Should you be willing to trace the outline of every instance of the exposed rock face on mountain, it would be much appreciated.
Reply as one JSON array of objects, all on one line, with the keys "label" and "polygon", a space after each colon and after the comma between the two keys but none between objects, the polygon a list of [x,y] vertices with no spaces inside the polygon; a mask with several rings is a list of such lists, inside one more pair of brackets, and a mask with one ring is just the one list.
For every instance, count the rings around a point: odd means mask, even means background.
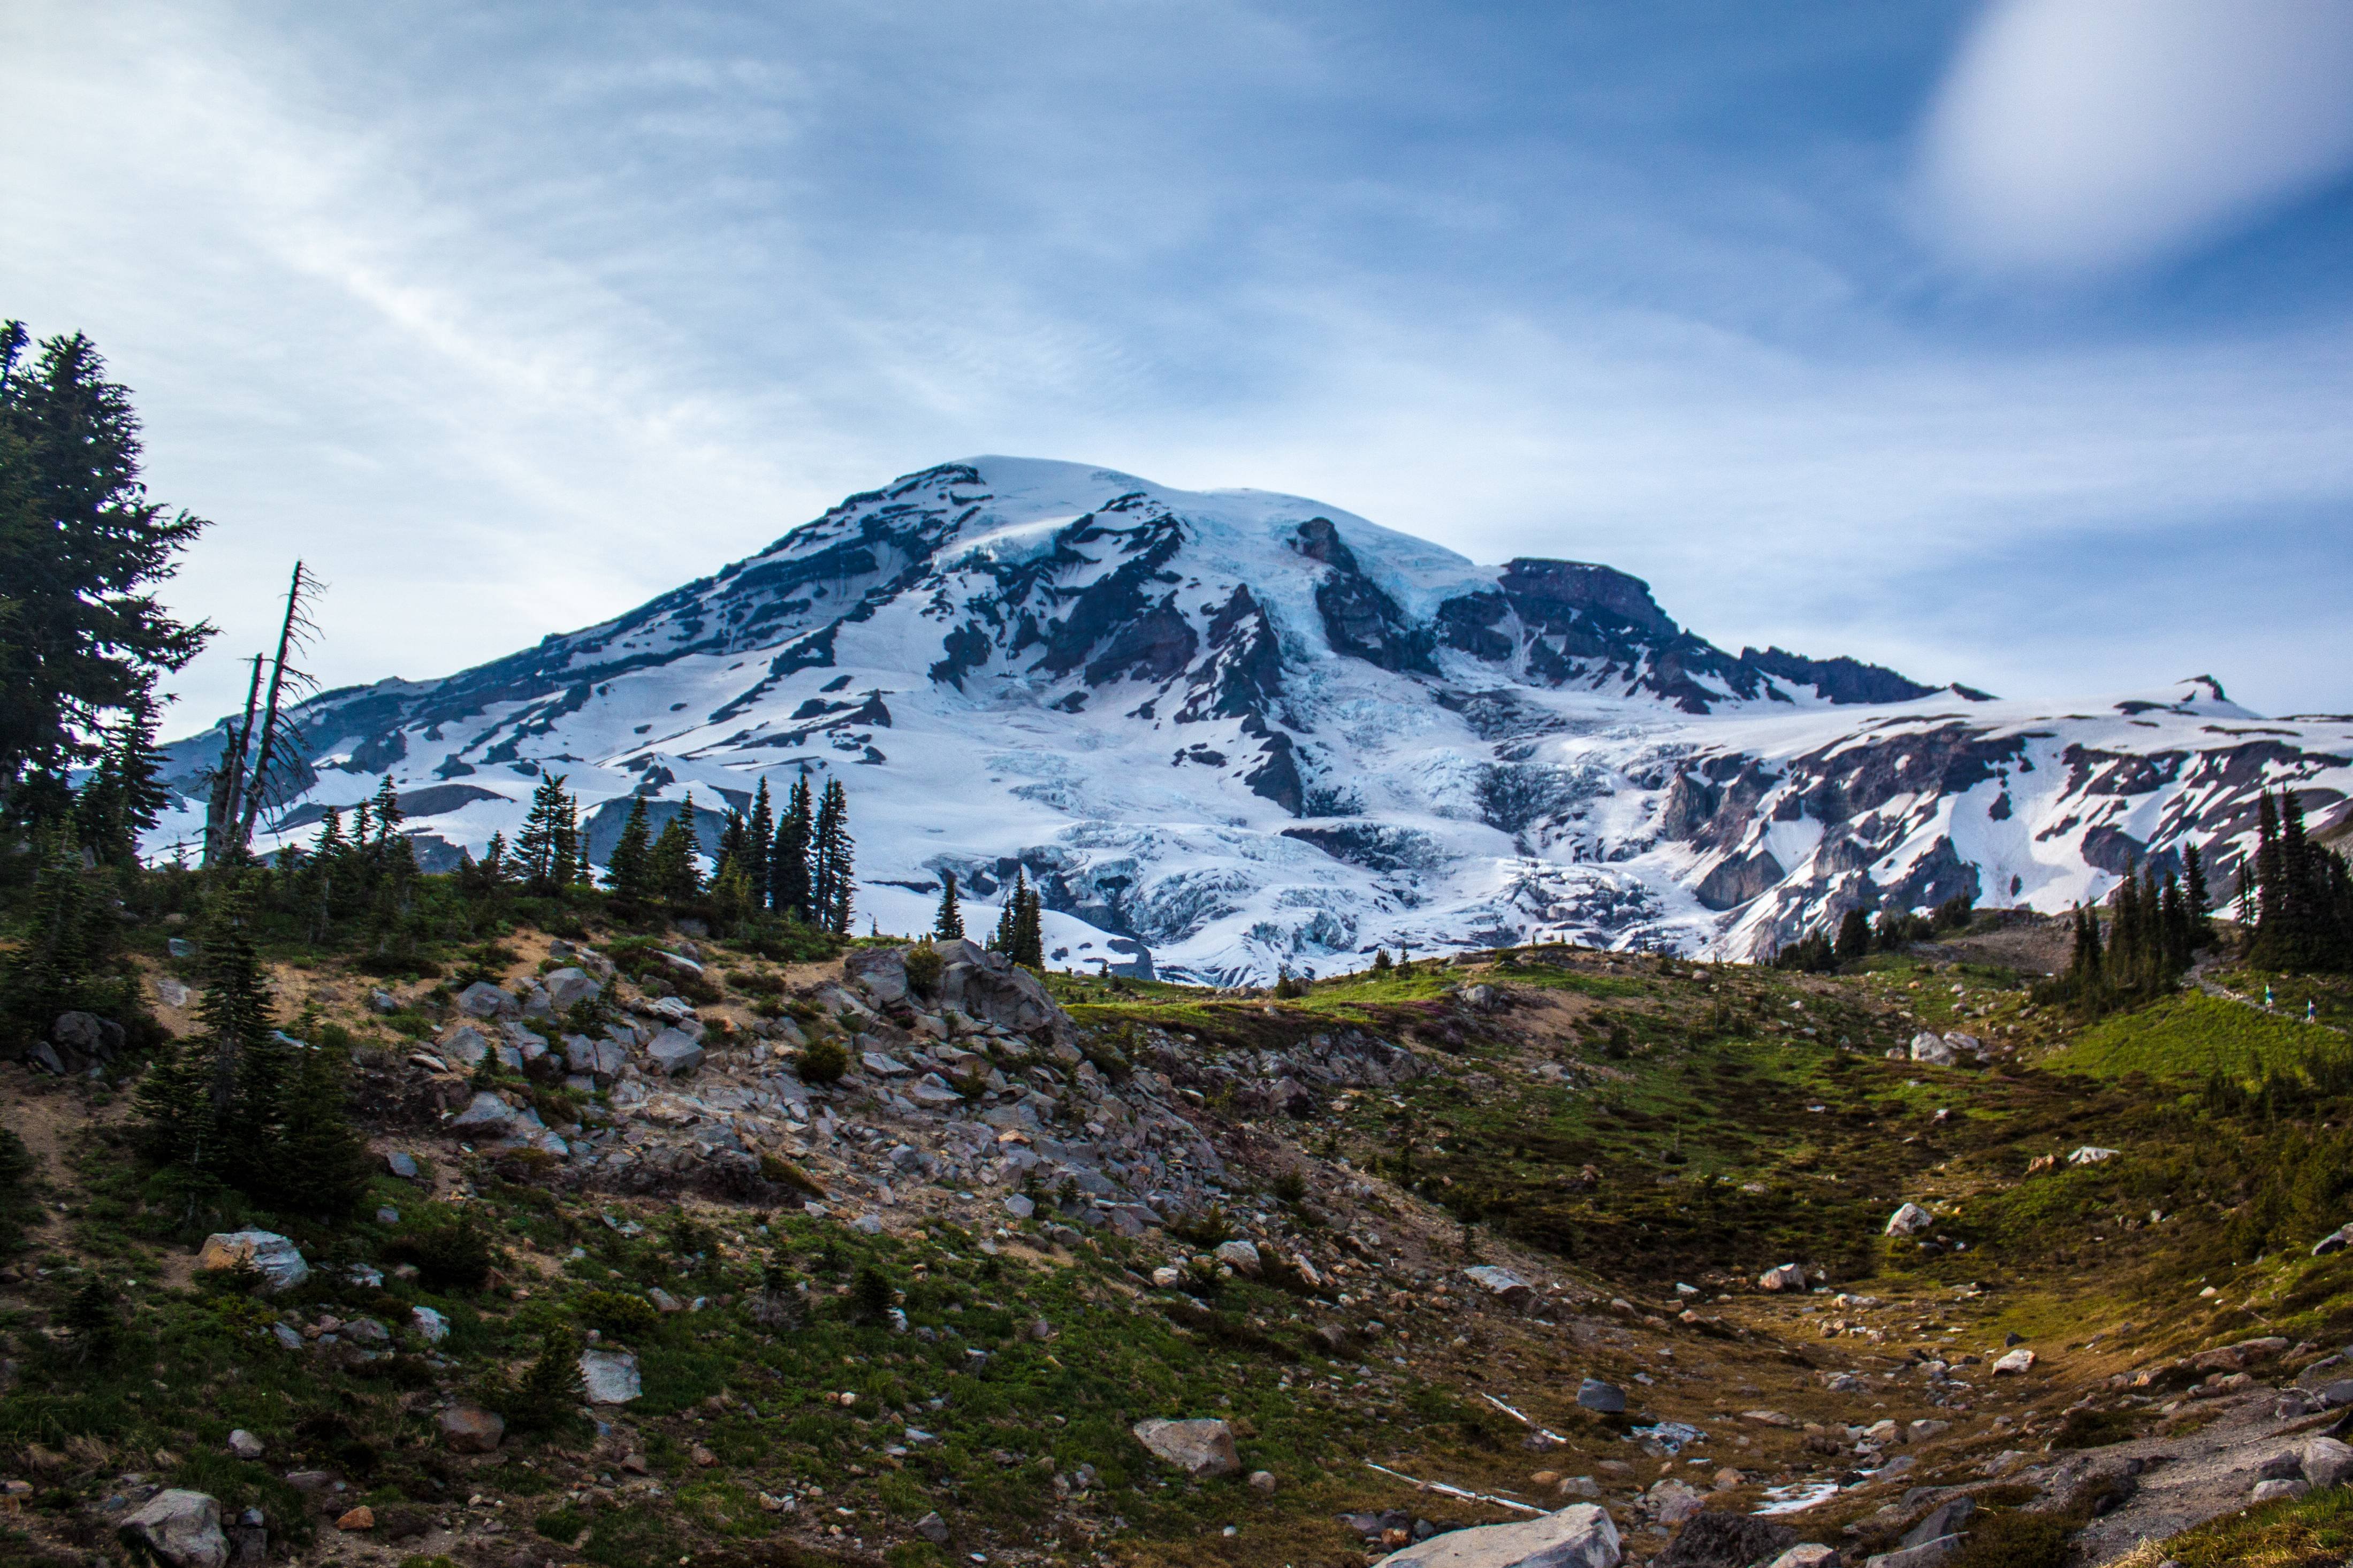
[{"label": "exposed rock face on mountain", "polygon": [[[848,500],[762,552],[615,619],[438,681],[394,680],[323,694],[300,710],[311,784],[279,826],[292,837],[392,773],[428,869],[516,828],[541,772],[561,773],[588,808],[591,855],[602,860],[635,794],[673,815],[691,793],[704,841],[766,774],[840,773],[860,838],[859,907],[885,931],[924,927],[943,871],[986,902],[1023,867],[1044,891],[1051,961],[1226,981],[1358,966],[1376,945],[1435,949],[1540,938],[1754,955],[1854,906],[1928,905],[1957,893],[2052,910],[2102,893],[2129,862],[2168,861],[2193,837],[2219,851],[2226,881],[2260,788],[2293,784],[2323,832],[2342,824],[2353,782],[2353,719],[2258,721],[2203,679],[2156,695],[2054,712],[1841,658],[1717,647],[1671,620],[1641,581],[1598,563],[1523,559],[1488,568],[1316,502],[1256,491],[1187,493],[1081,465],[985,458],[923,471]],[[175,746],[171,780],[193,799],[150,844],[194,837],[201,774],[220,751],[217,730]]]}]

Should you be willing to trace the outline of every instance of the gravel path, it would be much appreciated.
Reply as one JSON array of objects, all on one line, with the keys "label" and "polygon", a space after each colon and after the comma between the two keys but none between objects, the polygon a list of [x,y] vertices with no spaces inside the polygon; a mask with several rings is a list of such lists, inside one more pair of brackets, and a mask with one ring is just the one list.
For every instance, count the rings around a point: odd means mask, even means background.
[{"label": "gravel path", "polygon": [[2263,1388],[2211,1403],[2221,1407],[2218,1420],[2186,1436],[2143,1439],[2094,1451],[2099,1455],[2139,1458],[2146,1462],[2135,1496],[2122,1507],[2087,1525],[2077,1539],[2078,1561],[2091,1568],[2116,1561],[2145,1542],[2161,1540],[2214,1517],[2245,1506],[2260,1464],[2274,1455],[2300,1447],[2305,1440],[2327,1429],[2343,1413],[2332,1411],[2281,1420],[2273,1415],[2278,1391]]}]

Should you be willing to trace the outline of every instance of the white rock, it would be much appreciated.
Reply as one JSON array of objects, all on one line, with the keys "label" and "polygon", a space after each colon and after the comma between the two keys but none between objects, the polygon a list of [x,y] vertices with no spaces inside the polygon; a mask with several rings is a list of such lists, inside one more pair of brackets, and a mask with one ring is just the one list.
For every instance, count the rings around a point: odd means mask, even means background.
[{"label": "white rock", "polygon": [[466,1108],[455,1115],[447,1125],[451,1131],[503,1133],[516,1121],[517,1110],[494,1091],[477,1091]]},{"label": "white rock", "polygon": [[1229,1424],[1220,1419],[1151,1420],[1136,1423],[1131,1430],[1140,1443],[1155,1457],[1197,1477],[1218,1477],[1237,1472],[1240,1466]]},{"label": "white rock", "polygon": [[198,1254],[197,1268],[206,1270],[232,1268],[248,1262],[261,1274],[269,1293],[280,1292],[301,1283],[311,1272],[296,1246],[289,1237],[264,1231],[244,1231],[234,1233],[216,1233],[206,1237]]},{"label": "white rock", "polygon": [[1935,1223],[1932,1214],[1914,1203],[1906,1202],[1896,1210],[1883,1226],[1883,1234],[1892,1237],[1908,1237],[1928,1230]]},{"label": "white rock", "polygon": [[2037,1358],[2033,1351],[2022,1347],[2010,1351],[1992,1363],[1991,1372],[1996,1375],[2024,1373],[2035,1364]]},{"label": "white rock", "polygon": [[2073,1165],[2085,1165],[2100,1163],[2116,1157],[2120,1153],[2119,1150],[2086,1145],[2078,1148],[2067,1156],[2067,1163]]},{"label": "white rock", "polygon": [[1536,1518],[1446,1532],[1383,1557],[1375,1568],[1616,1568],[1623,1557],[1618,1531],[1605,1510],[1594,1504],[1581,1503]]},{"label": "white rock", "polygon": [[444,1314],[427,1306],[412,1306],[410,1314],[412,1326],[417,1334],[429,1342],[438,1343],[446,1338],[449,1331],[448,1321]]},{"label": "white rock", "polygon": [[1236,1273],[1255,1278],[1262,1269],[1262,1261],[1255,1246],[1247,1240],[1234,1239],[1219,1244],[1212,1256],[1219,1262],[1234,1269]]},{"label": "white rock", "polygon": [[1534,1289],[1529,1283],[1509,1268],[1492,1265],[1481,1265],[1464,1268],[1462,1276],[1487,1291],[1497,1300],[1514,1307],[1524,1305],[1534,1299]]},{"label": "white rock", "polygon": [[1909,1054],[1912,1060],[1931,1065],[1952,1065],[1957,1055],[1945,1037],[1933,1032],[1922,1031],[1915,1036],[1910,1044]]},{"label": "white rock", "polygon": [[582,1351],[578,1363],[590,1404],[597,1405],[622,1405],[638,1398],[642,1391],[638,1359],[632,1352],[590,1349]]},{"label": "white rock", "polygon": [[232,1429],[227,1440],[228,1450],[236,1457],[248,1460],[260,1458],[265,1451],[263,1443],[252,1433],[243,1428]]},{"label": "white rock", "polygon": [[1824,1564],[1836,1563],[1837,1550],[1822,1543],[1808,1542],[1792,1547],[1772,1561],[1767,1568],[1823,1568]]},{"label": "white rock", "polygon": [[198,1492],[174,1489],[162,1491],[121,1523],[118,1532],[128,1542],[138,1543],[172,1568],[225,1568],[230,1551],[220,1523],[218,1502],[213,1497]]},{"label": "white rock", "polygon": [[1798,1292],[1807,1289],[1806,1273],[1802,1266],[1796,1263],[1788,1263],[1769,1270],[1758,1278],[1758,1288],[1768,1292]]}]

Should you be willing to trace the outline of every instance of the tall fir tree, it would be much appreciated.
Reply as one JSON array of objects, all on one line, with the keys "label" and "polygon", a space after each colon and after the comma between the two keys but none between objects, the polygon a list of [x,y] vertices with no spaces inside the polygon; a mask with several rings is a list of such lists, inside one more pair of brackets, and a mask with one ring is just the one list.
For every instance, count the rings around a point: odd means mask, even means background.
[{"label": "tall fir tree", "polygon": [[30,337],[20,322],[0,322],[0,583],[6,605],[6,634],[0,637],[0,818],[43,819],[71,810],[62,784],[68,769],[90,757],[109,713],[131,708],[159,674],[182,668],[200,649],[213,628],[173,621],[157,593],[174,570],[174,557],[207,526],[202,520],[149,500],[142,481],[140,426],[128,389],[109,380],[97,347],[79,333],[49,338],[28,364]]},{"label": "tall fir tree", "polygon": [[11,1031],[24,1046],[46,1037],[58,1014],[84,1006],[102,929],[98,922],[102,911],[88,884],[75,835],[62,822],[41,831],[35,843],[39,866],[32,892],[30,925],[22,942],[5,959],[5,981],[0,989]]},{"label": "tall fir tree", "polygon": [[2194,947],[2202,946],[2211,939],[2210,917],[2211,905],[2203,857],[2195,843],[2186,843],[2183,854],[2185,910]]},{"label": "tall fir tree", "polygon": [[849,826],[846,792],[838,779],[828,780],[820,798],[815,826],[812,858],[812,901],[818,924],[838,935],[847,935],[853,909],[855,847]]},{"label": "tall fir tree", "polygon": [[754,908],[765,910],[770,906],[770,879],[776,829],[773,805],[765,774],[759,779],[748,823],[748,839],[745,862]]},{"label": "tall fir tree", "polygon": [[698,847],[692,826],[695,808],[691,792],[679,810],[664,825],[655,841],[649,858],[649,878],[655,897],[677,905],[692,901],[702,890],[702,880],[696,859]]},{"label": "tall fir tree", "polygon": [[1023,889],[1019,901],[1015,935],[1016,944],[1011,955],[1016,963],[1042,972],[1045,959],[1042,931],[1042,900],[1033,884]]},{"label": "tall fir tree", "polygon": [[805,923],[818,923],[812,863],[816,836],[815,815],[809,778],[805,772],[797,777],[789,795],[786,811],[778,824],[771,857],[770,895],[772,907]]},{"label": "tall fir tree", "polygon": [[1840,963],[1854,962],[1867,956],[1872,945],[1872,936],[1867,915],[1858,908],[1847,910],[1841,920],[1833,945],[1833,958]]},{"label": "tall fir tree", "polygon": [[651,895],[651,837],[645,795],[635,795],[618,838],[607,859],[606,873],[607,886],[617,897],[628,903],[645,902]]},{"label": "tall fir tree", "polygon": [[315,1043],[295,1053],[290,1070],[281,1089],[277,1122],[262,1195],[276,1206],[331,1222],[342,1219],[356,1207],[369,1184],[370,1172],[366,1143],[351,1123],[347,1074],[342,1058],[330,1047]]},{"label": "tall fir tree", "polygon": [[566,831],[570,824],[570,805],[563,788],[565,776],[543,773],[516,842],[516,850],[530,892],[542,897],[555,893],[570,881],[575,868],[566,858]]},{"label": "tall fir tree", "polygon": [[961,940],[965,934],[960,909],[956,877],[952,869],[943,872],[943,893],[935,917],[934,934],[937,940]]}]

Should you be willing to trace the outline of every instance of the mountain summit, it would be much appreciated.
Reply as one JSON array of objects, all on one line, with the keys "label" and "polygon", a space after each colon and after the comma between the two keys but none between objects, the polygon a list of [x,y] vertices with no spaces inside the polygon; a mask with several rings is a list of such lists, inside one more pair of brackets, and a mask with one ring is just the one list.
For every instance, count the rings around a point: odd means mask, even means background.
[{"label": "mountain summit", "polygon": [[[859,908],[884,931],[923,929],[944,870],[985,902],[1023,866],[1046,897],[1050,959],[1222,982],[1356,967],[1376,946],[1433,950],[1546,939],[1755,956],[1855,907],[1923,907],[1957,895],[2051,910],[2098,894],[2131,862],[2167,861],[2195,837],[2230,871],[2261,787],[2295,783],[2324,833],[2340,826],[2353,774],[2353,721],[2256,723],[2210,679],[2061,712],[1919,682],[1850,658],[1719,648],[1671,619],[1641,580],[1598,563],[1525,558],[1491,567],[1307,499],[1249,490],[1181,492],[1103,468],[983,457],[924,470],[847,500],[760,552],[613,619],[438,681],[391,680],[324,693],[300,710],[308,787],[275,826],[289,839],[392,774],[427,866],[515,831],[540,773],[561,773],[588,808],[591,854],[601,862],[631,798],[744,805],[761,775],[840,775],[860,831]],[[171,780],[193,797],[221,744],[218,729],[175,745]],[[194,800],[150,844],[194,835]]]}]

